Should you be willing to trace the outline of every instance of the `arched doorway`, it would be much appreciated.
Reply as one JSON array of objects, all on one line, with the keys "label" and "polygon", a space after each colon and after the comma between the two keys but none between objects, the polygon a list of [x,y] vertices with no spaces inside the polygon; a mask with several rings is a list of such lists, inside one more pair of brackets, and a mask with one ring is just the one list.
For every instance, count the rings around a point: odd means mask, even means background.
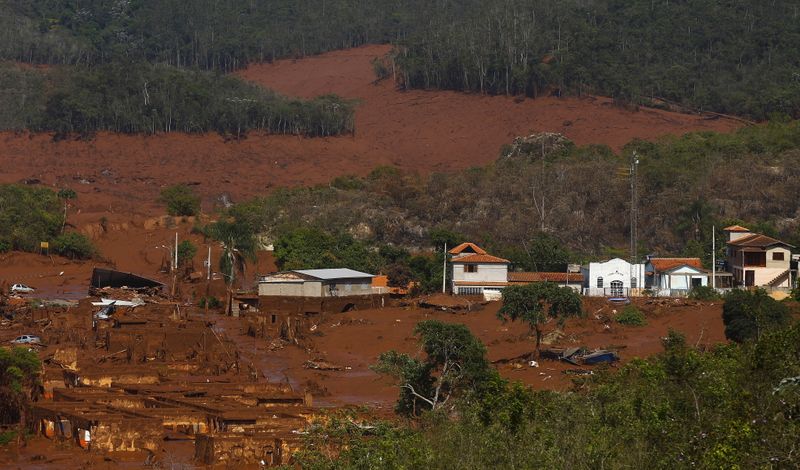
[{"label": "arched doorway", "polygon": [[621,297],[624,295],[624,291],[623,282],[618,280],[610,282],[610,293],[612,297]]}]

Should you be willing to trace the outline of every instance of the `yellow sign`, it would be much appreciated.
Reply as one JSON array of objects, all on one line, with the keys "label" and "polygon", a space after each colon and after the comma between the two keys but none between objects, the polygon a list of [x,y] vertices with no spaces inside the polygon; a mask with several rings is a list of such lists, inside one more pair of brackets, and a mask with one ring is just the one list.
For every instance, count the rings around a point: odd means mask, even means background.
[{"label": "yellow sign", "polygon": [[43,249],[49,249],[49,242],[41,242],[40,244],[40,248]]}]

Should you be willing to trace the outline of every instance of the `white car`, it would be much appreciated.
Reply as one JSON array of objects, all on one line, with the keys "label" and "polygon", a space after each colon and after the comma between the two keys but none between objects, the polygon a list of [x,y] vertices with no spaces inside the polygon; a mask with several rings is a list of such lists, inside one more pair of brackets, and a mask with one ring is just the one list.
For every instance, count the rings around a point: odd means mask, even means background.
[{"label": "white car", "polygon": [[26,285],[22,284],[15,284],[11,286],[10,291],[12,293],[32,293],[36,290],[35,289]]},{"label": "white car", "polygon": [[40,344],[41,340],[38,336],[32,335],[21,335],[10,342],[16,344]]}]

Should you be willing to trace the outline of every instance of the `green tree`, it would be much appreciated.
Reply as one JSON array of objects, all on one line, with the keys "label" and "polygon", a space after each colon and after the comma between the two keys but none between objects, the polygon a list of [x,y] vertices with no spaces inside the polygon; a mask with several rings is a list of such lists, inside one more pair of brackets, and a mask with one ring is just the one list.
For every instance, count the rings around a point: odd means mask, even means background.
[{"label": "green tree", "polygon": [[436,410],[446,405],[453,397],[480,390],[481,386],[496,375],[485,356],[486,350],[483,344],[473,336],[466,326],[457,324],[449,324],[434,320],[427,320],[417,324],[414,331],[426,356],[423,360],[393,351],[382,353],[377,364],[372,367],[374,371],[392,376],[399,381],[401,392],[396,408],[397,412],[407,416],[418,416],[422,410]]},{"label": "green tree", "polygon": [[297,269],[337,268],[344,267],[367,272],[377,272],[382,265],[381,256],[364,243],[354,239],[351,235],[345,233],[331,234],[321,229],[314,227],[303,227],[285,233],[274,242],[276,263],[279,267],[286,270]]},{"label": "green tree", "polygon": [[32,251],[38,249],[40,242],[50,240],[59,234],[63,225],[63,217],[61,205],[56,193],[47,188],[35,187],[12,184],[10,185],[0,185],[0,240],[5,245],[17,250]]},{"label": "green tree", "polygon": [[167,206],[168,214],[174,216],[193,216],[198,214],[200,210],[200,199],[189,186],[183,184],[179,184],[168,187],[162,190],[160,196],[159,200]]},{"label": "green tree", "polygon": [[581,298],[573,289],[546,282],[507,286],[502,292],[503,304],[498,313],[498,318],[504,321],[513,321],[520,320],[527,323],[536,336],[536,352],[539,354],[542,334],[542,327],[551,317],[561,321],[571,316],[580,316],[582,312],[582,305]]},{"label": "green tree", "polygon": [[410,282],[414,281],[414,275],[411,269],[407,264],[401,263],[394,263],[387,266],[385,270],[388,280],[388,286],[402,288],[407,288]]},{"label": "green tree", "polygon": [[572,257],[572,255],[557,238],[545,233],[541,233],[518,245],[515,244],[512,248],[499,248],[498,253],[507,258],[513,263],[516,268],[527,271],[564,272]]},{"label": "green tree", "polygon": [[211,224],[208,228],[209,235],[214,239],[222,243],[223,251],[219,262],[221,271],[230,288],[233,284],[237,273],[245,276],[247,260],[256,261],[257,241],[252,227],[248,224],[237,219],[228,217]]},{"label": "green tree", "polygon": [[178,266],[184,266],[193,259],[197,252],[197,247],[191,241],[187,240],[182,240],[178,245]]},{"label": "green tree", "polygon": [[722,319],[725,326],[725,337],[733,341],[740,342],[759,339],[766,332],[786,325],[790,317],[788,309],[785,305],[771,298],[765,290],[761,289],[751,291],[736,289],[727,294],[724,299]]},{"label": "green tree", "polygon": [[25,412],[28,406],[30,398],[36,394],[38,385],[40,384],[41,364],[36,353],[25,348],[17,347],[10,349],[0,348],[0,424],[13,424],[24,421]]}]

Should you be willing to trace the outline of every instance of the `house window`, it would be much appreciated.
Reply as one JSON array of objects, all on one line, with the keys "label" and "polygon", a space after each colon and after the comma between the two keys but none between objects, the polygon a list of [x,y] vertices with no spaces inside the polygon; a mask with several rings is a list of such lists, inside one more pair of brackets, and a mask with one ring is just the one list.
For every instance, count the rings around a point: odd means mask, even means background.
[{"label": "house window", "polygon": [[478,271],[478,267],[477,265],[469,264],[465,264],[464,267],[464,272],[469,273],[475,273]]},{"label": "house window", "polygon": [[772,260],[777,261],[784,261],[784,252],[773,252],[772,255]]},{"label": "house window", "polygon": [[631,288],[635,289],[638,287],[637,283],[637,279],[636,277],[632,277],[631,280]]},{"label": "house window", "polygon": [[744,265],[747,266],[763,267],[766,266],[766,252],[744,252]]},{"label": "house window", "polygon": [[604,287],[603,283],[603,279],[602,277],[598,277],[597,280],[597,288],[602,288]]}]

